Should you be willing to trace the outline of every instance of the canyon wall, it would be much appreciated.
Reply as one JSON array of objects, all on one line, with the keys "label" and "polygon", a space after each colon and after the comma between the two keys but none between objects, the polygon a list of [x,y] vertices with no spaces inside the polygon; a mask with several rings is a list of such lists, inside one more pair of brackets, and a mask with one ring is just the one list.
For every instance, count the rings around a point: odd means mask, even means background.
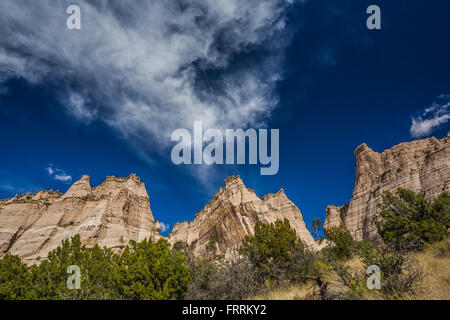
[{"label": "canyon wall", "polygon": [[356,240],[368,240],[377,238],[377,231],[374,221],[378,218],[379,210],[378,206],[382,199],[382,193],[387,190],[393,192],[398,188],[403,188],[422,193],[426,198],[430,199],[442,193],[450,191],[450,135],[439,140],[433,137],[428,139],[418,140],[397,145],[381,153],[377,153],[364,144],[357,147],[354,153],[356,160],[356,179],[352,198],[349,203],[341,207],[331,206],[327,207],[324,228],[326,229],[343,223],[353,235]]},{"label": "canyon wall", "polygon": [[[141,241],[145,238],[159,239],[160,225],[154,220],[145,186],[135,174],[125,178],[108,177],[100,186],[92,188],[88,176],[84,176],[70,187],[65,194],[55,191],[43,191],[33,194],[27,194],[0,201],[0,257],[7,253],[18,255],[28,264],[38,263],[47,257],[49,251],[55,249],[64,240],[79,234],[84,245],[91,246],[97,245],[109,247],[119,251],[127,245],[130,240]],[[325,230],[344,223],[357,240],[377,239],[377,233],[374,221],[378,216],[382,193],[386,190],[393,191],[400,187],[422,193],[430,199],[450,189],[450,159],[449,136],[439,140],[432,138],[404,143],[378,154],[364,144],[355,149],[356,167],[356,180],[352,198],[349,203],[339,207],[330,205],[326,210]],[[239,176],[227,178],[225,184],[205,207],[196,214],[193,221],[176,224],[167,239],[172,243],[180,241],[188,245],[195,255],[215,253],[229,257],[236,251],[244,237],[253,234],[256,222],[270,223],[287,218],[299,237],[310,250],[318,250],[326,244],[325,240],[320,247],[307,229],[300,210],[288,198],[283,190],[259,198],[254,191],[246,187]]]},{"label": "canyon wall", "polygon": [[141,241],[145,238],[159,239],[160,225],[154,220],[150,207],[149,199],[145,186],[136,175],[131,175],[127,178],[107,177],[105,181],[95,188],[91,188],[89,176],[84,176],[70,187],[65,194],[52,191],[43,191],[33,194],[28,194],[0,201],[0,257],[7,253],[18,255],[28,264],[34,264],[46,258],[49,251],[55,249],[64,240],[79,234],[84,245],[91,246],[97,244],[101,247],[109,247],[119,251],[131,240]]},{"label": "canyon wall", "polygon": [[172,243],[181,242],[188,245],[195,255],[209,254],[213,253],[223,255],[227,258],[237,249],[245,236],[253,234],[256,222],[270,223],[287,218],[301,240],[312,250],[316,250],[318,246],[305,225],[300,211],[287,197],[283,189],[274,194],[269,194],[260,199],[253,190],[246,187],[239,176],[226,178],[225,185],[201,211],[196,214],[193,221],[176,224],[167,239]]}]

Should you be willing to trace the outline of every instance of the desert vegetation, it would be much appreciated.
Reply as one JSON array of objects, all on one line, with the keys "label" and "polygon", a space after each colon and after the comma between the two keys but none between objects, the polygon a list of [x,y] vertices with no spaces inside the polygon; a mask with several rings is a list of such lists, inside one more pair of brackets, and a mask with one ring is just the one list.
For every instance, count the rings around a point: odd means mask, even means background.
[{"label": "desert vegetation", "polygon": [[[110,249],[97,247],[89,248],[82,245],[79,236],[65,241],[38,265],[27,266],[16,256],[6,254],[0,261],[0,299],[253,299],[450,299],[450,240],[448,236],[450,225],[450,196],[444,193],[432,201],[427,201],[422,195],[401,188],[395,193],[384,192],[380,208],[380,218],[377,224],[379,239],[375,241],[354,241],[351,234],[343,225],[327,230],[327,246],[318,252],[310,252],[299,239],[287,219],[270,224],[256,224],[254,235],[245,237],[235,257],[227,260],[211,251],[208,256],[195,257],[187,246],[181,242],[170,245],[164,238],[156,242],[145,240],[141,243],[131,242],[120,255]],[[380,269],[381,288],[370,290],[367,285],[367,268],[375,265]],[[80,289],[68,289],[67,282],[69,275],[66,270],[73,264],[80,268]],[[211,237],[212,249],[215,239]]]}]

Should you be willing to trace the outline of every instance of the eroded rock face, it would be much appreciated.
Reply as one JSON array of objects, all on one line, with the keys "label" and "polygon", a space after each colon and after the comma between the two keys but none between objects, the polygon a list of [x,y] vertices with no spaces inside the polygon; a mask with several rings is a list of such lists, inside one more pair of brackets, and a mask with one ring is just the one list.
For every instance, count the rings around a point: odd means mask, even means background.
[{"label": "eroded rock face", "polygon": [[214,252],[229,257],[239,246],[243,238],[247,235],[253,234],[256,222],[270,223],[287,218],[301,240],[311,249],[317,249],[316,243],[307,229],[304,222],[300,211],[287,197],[283,189],[274,194],[268,194],[261,199],[251,190],[246,187],[240,177],[235,176],[227,179],[225,185],[201,211],[196,214],[193,221],[176,224],[168,238],[171,243],[182,242],[188,245],[193,251],[194,255],[210,254]]},{"label": "eroded rock face", "polygon": [[349,203],[341,207],[329,206],[326,212],[325,229],[344,223],[356,240],[368,240],[377,238],[377,230],[374,222],[378,217],[379,210],[378,205],[382,200],[382,193],[387,190],[393,192],[398,188],[403,188],[422,193],[428,200],[450,189],[450,135],[439,140],[434,138],[402,143],[387,150],[380,154],[369,148],[366,144],[362,144],[354,152],[356,160],[356,178],[353,197]]},{"label": "eroded rock face", "polygon": [[119,250],[126,246],[130,240],[141,241],[145,238],[159,239],[160,224],[154,220],[150,207],[149,199],[145,186],[136,175],[131,175],[127,178],[107,177],[103,183],[95,188],[91,188],[88,176],[84,176],[78,181],[74,183],[64,195],[58,192],[48,191],[42,191],[32,195],[26,195],[0,201],[0,257],[8,252],[19,256],[28,264],[36,263],[46,258],[49,251],[55,249],[64,240],[79,234],[84,245],[91,246],[97,244]]}]

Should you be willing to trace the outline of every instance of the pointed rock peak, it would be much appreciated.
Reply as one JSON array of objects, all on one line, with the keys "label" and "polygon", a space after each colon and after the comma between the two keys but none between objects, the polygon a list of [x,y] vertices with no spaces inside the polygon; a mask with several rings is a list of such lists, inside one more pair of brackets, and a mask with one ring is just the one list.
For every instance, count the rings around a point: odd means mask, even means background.
[{"label": "pointed rock peak", "polygon": [[141,181],[140,176],[139,178],[136,174],[132,173],[127,177],[127,180],[132,180],[138,183],[142,182]]},{"label": "pointed rock peak", "polygon": [[232,202],[233,204],[237,204],[246,202],[251,201],[258,201],[260,200],[256,195],[254,191],[246,187],[243,182],[240,176],[230,176],[225,181],[225,188],[221,188],[219,192],[214,196],[213,200],[226,198]]},{"label": "pointed rock peak", "polygon": [[354,154],[357,163],[363,162],[369,159],[377,159],[382,155],[379,153],[374,151],[374,150],[367,146],[367,144],[363,143],[355,149]]},{"label": "pointed rock peak", "polygon": [[283,188],[281,188],[276,194],[275,192],[275,196],[278,197],[287,198],[287,196]]},{"label": "pointed rock peak", "polygon": [[145,185],[145,183],[141,181],[140,176],[139,178],[136,174],[132,173],[126,178],[126,182],[125,185],[127,186],[128,190],[140,196],[148,198],[148,194]]},{"label": "pointed rock peak", "polygon": [[284,197],[288,198],[287,197],[283,188],[281,188],[278,192],[274,193],[270,193],[263,196],[262,199],[262,200],[266,200],[272,198],[278,197],[280,196]]},{"label": "pointed rock peak", "polygon": [[136,195],[148,198],[148,195],[144,184],[136,174],[131,174],[127,177],[107,176],[105,180],[98,186],[93,189],[94,194],[98,196],[105,195],[116,195],[122,192],[130,192]]},{"label": "pointed rock peak", "polygon": [[235,176],[232,176],[228,177],[225,181],[225,188],[228,188],[238,186],[245,187],[245,186],[242,179],[241,179],[239,175]]},{"label": "pointed rock peak", "polygon": [[83,175],[80,180],[77,181],[72,184],[71,188],[76,185],[79,186],[84,185],[89,187],[90,189],[90,176],[88,175]]},{"label": "pointed rock peak", "polygon": [[90,177],[87,175],[83,175],[81,179],[72,184],[72,185],[63,196],[62,198],[74,197],[78,197],[81,198],[89,196],[92,192],[90,184]]},{"label": "pointed rock peak", "polygon": [[82,182],[88,182],[86,183],[90,185],[90,176],[88,175],[82,175],[81,179],[75,183]]},{"label": "pointed rock peak", "polygon": [[254,193],[254,191],[246,186],[243,181],[239,175],[235,176],[232,176],[228,177],[225,181],[225,187],[219,189],[222,191],[240,190],[244,192],[250,192]]},{"label": "pointed rock peak", "polygon": [[48,190],[42,190],[32,195],[32,200],[39,200],[53,198],[55,199],[60,197],[62,194],[62,193],[58,191]]},{"label": "pointed rock peak", "polygon": [[113,181],[119,180],[117,179],[120,179],[114,176],[106,176],[106,177],[103,183]]},{"label": "pointed rock peak", "polygon": [[130,181],[133,182],[137,183],[141,183],[141,180],[136,174],[132,173],[128,177],[124,178],[126,177],[107,176],[102,184],[117,183],[125,183]]},{"label": "pointed rock peak", "polygon": [[161,226],[159,221],[156,221],[156,222],[154,226],[153,230],[158,233],[161,231]]},{"label": "pointed rock peak", "polygon": [[355,149],[354,153],[355,157],[358,157],[358,155],[365,151],[369,151],[374,152],[366,143],[364,143],[360,145]]}]

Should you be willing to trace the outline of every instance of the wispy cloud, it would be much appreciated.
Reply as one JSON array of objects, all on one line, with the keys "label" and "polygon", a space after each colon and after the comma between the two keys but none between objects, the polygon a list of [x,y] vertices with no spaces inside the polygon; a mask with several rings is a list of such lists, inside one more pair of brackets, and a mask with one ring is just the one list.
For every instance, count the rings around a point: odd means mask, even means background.
[{"label": "wispy cloud", "polygon": [[58,181],[65,183],[70,183],[72,180],[72,176],[71,176],[64,171],[64,170],[57,168],[54,167],[53,164],[49,164],[49,166],[45,168],[46,171],[49,176]]},{"label": "wispy cloud", "polygon": [[72,177],[71,176],[64,173],[60,174],[56,174],[53,176],[55,180],[57,180],[63,182],[70,182],[72,181]]},{"label": "wispy cloud", "polygon": [[432,105],[421,112],[417,115],[412,117],[412,122],[410,130],[411,135],[416,138],[425,137],[431,135],[433,131],[445,124],[450,120],[450,95],[440,95]]},{"label": "wispy cloud", "polygon": [[[195,120],[202,120],[205,127],[224,128],[244,127],[263,123],[278,102],[274,90],[277,82],[282,76],[280,69],[283,51],[289,39],[286,24],[286,11],[295,0],[205,0],[129,1],[77,0],[81,8],[82,30],[67,30],[65,8],[74,2],[66,0],[56,1],[50,0],[32,1],[0,1],[0,82],[13,78],[21,78],[33,83],[52,81],[59,88],[61,101],[74,118],[88,123],[94,120],[103,121],[120,132],[143,152],[165,151],[170,145],[170,133],[177,128],[190,128]],[[258,48],[263,48],[258,55],[251,55]]]},{"label": "wispy cloud", "polygon": [[6,183],[1,183],[0,186],[0,191],[13,195],[14,194],[18,194],[33,193],[41,189],[40,187],[32,186],[28,186],[18,185]]},{"label": "wispy cloud", "polygon": [[31,181],[22,178],[15,175],[12,175],[8,173],[0,172],[0,193],[4,195],[3,197],[10,197],[14,195],[14,194],[18,194],[33,193],[43,189],[41,186]]},{"label": "wispy cloud", "polygon": [[49,167],[46,168],[46,170],[49,175],[53,175],[54,173],[54,172],[53,168],[49,166]]},{"label": "wispy cloud", "polygon": [[0,190],[11,192],[15,191],[18,189],[16,188],[10,184],[5,183],[1,183],[3,184],[0,184]]},{"label": "wispy cloud", "polygon": [[160,232],[163,233],[169,230],[170,226],[170,225],[163,222],[160,222],[161,229]]}]

